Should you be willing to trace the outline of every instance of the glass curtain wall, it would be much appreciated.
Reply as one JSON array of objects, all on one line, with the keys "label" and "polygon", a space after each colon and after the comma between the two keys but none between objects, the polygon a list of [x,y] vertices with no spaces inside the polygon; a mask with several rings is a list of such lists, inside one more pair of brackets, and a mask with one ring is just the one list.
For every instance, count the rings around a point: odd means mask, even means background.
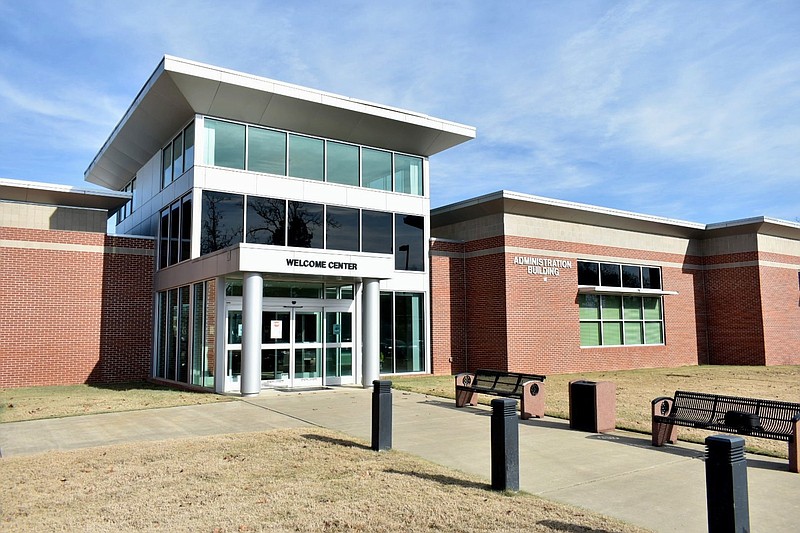
[{"label": "glass curtain wall", "polygon": [[380,292],[380,372],[385,373],[421,372],[426,369],[425,358],[424,299],[423,293],[402,293]]}]

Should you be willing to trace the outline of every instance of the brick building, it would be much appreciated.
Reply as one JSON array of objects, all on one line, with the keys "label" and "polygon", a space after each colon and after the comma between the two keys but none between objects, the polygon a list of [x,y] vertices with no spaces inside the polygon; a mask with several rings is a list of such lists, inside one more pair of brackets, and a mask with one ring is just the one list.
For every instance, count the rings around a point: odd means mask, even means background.
[{"label": "brick building", "polygon": [[554,373],[707,364],[765,365],[800,364],[800,286],[800,225],[764,217],[709,225],[691,223],[502,191],[432,210],[431,220],[432,371],[446,374],[481,367],[544,373]]},{"label": "brick building", "polygon": [[[800,224],[765,218],[704,225],[502,191],[431,210],[429,157],[475,137],[473,127],[165,55],[85,172],[86,181],[110,189],[104,192],[0,179],[0,387],[150,379],[181,386],[252,395],[264,389],[371,383],[378,375],[449,373],[480,367],[547,373],[707,364],[800,365]],[[106,235],[107,219],[112,216],[116,235]]]},{"label": "brick building", "polygon": [[146,379],[149,375],[152,340],[152,299],[153,239],[106,235],[107,215],[130,201],[130,194],[82,190],[63,186],[1,179],[0,184],[0,340],[0,387],[122,382]]}]

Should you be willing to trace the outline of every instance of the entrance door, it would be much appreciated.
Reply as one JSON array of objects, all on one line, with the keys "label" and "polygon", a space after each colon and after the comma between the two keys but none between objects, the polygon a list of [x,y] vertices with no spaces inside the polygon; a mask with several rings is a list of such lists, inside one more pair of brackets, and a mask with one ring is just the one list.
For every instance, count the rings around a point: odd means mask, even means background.
[{"label": "entrance door", "polygon": [[262,338],[262,385],[267,386],[305,387],[322,385],[323,367],[323,310],[318,308],[268,308],[263,313],[262,324],[264,331]]},{"label": "entrance door", "polygon": [[[288,302],[276,300],[265,302],[262,313],[261,376],[262,387],[310,387],[328,385],[351,384],[355,382],[354,369],[355,350],[353,340],[353,313],[352,300],[310,300],[300,305],[280,305]],[[241,369],[242,314],[240,300],[227,302],[227,381],[226,390],[235,390],[239,385]]]}]

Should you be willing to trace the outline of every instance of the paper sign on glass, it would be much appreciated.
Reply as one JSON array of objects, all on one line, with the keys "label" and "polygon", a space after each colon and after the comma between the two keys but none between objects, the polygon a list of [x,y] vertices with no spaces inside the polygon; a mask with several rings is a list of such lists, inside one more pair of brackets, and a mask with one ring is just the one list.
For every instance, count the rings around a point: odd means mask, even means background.
[{"label": "paper sign on glass", "polygon": [[282,320],[271,320],[271,332],[270,339],[280,339],[282,336]]}]

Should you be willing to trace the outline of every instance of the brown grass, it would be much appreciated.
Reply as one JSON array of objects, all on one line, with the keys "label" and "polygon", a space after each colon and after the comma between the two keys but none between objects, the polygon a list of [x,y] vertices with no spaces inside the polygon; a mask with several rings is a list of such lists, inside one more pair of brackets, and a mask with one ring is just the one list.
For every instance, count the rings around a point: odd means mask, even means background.
[{"label": "brown grass", "polygon": [[374,453],[364,443],[328,430],[298,429],[115,446],[2,459],[0,506],[2,531],[192,531],[225,532],[264,531],[315,531],[332,532],[429,531],[468,532],[491,531],[607,531],[631,532],[644,530],[605,517],[523,493],[514,495],[492,492],[483,480],[441,467],[397,451]]},{"label": "brown grass", "polygon": [[158,408],[233,400],[235,398],[202,392],[185,391],[149,383],[134,383],[107,385],[83,385],[13,388],[0,389],[0,422],[9,422],[90,414]]},{"label": "brown grass", "polygon": [[[614,382],[616,386],[616,419],[618,428],[649,433],[651,424],[650,417],[650,401],[657,397],[673,395],[676,390],[682,390],[766,399],[773,399],[800,403],[800,366],[743,367],[739,366],[694,366],[666,369],[647,369],[624,371],[553,375],[546,377],[546,415],[567,419],[569,414],[568,381],[579,379]],[[450,376],[393,377],[393,388],[450,398],[454,398],[454,378]],[[787,447],[786,442],[746,437],[747,451],[787,458]],[[712,432],[681,427],[678,439],[701,443]],[[488,404],[493,397],[482,396],[479,401]]]}]

